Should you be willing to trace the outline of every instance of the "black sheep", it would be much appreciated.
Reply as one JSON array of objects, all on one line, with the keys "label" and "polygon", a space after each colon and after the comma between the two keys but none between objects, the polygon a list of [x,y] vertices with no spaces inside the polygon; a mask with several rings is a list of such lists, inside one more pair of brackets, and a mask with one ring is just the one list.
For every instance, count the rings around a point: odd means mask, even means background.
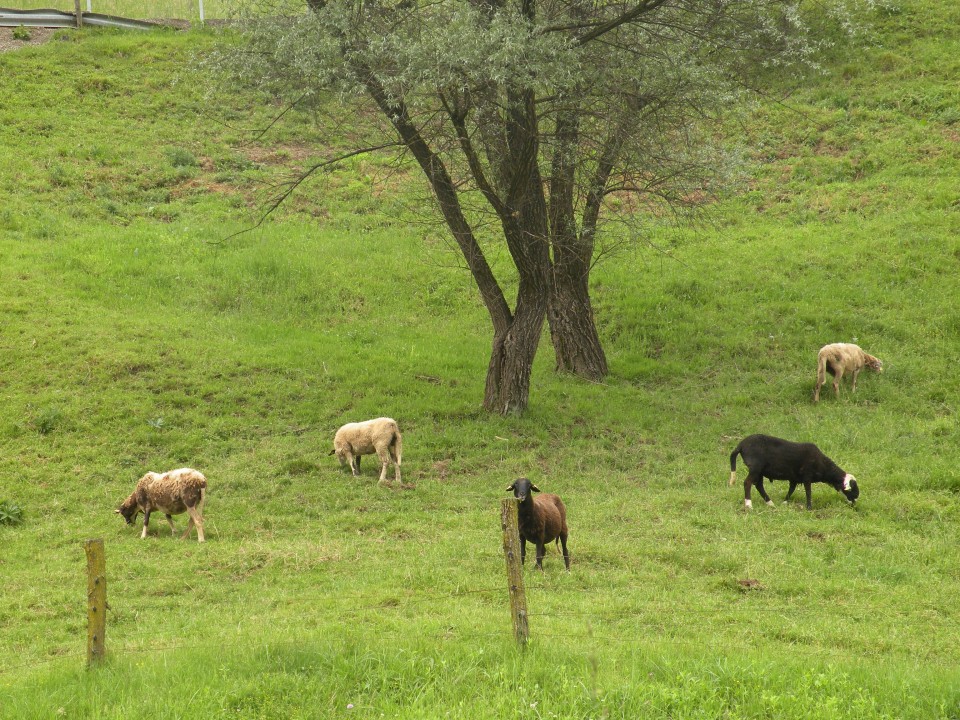
[{"label": "black sheep", "polygon": [[730,455],[731,477],[728,485],[732,486],[736,478],[736,456],[741,455],[749,471],[744,484],[745,507],[751,509],[751,486],[755,485],[767,504],[774,505],[763,486],[763,479],[790,481],[790,486],[784,502],[788,502],[798,484],[803,484],[806,495],[806,509],[811,510],[811,484],[818,482],[826,483],[843,494],[853,504],[859,496],[859,491],[855,478],[840,468],[813,443],[797,443],[766,435],[756,434],[744,438]]},{"label": "black sheep", "polygon": [[552,541],[562,544],[562,551],[567,571],[571,567],[566,543],[568,535],[565,505],[556,494],[544,493],[534,498],[532,492],[540,492],[539,488],[526,478],[520,478],[506,488],[518,499],[518,520],[521,550],[521,562],[525,562],[525,547],[527,539],[536,545],[536,567],[541,570],[546,544]]}]

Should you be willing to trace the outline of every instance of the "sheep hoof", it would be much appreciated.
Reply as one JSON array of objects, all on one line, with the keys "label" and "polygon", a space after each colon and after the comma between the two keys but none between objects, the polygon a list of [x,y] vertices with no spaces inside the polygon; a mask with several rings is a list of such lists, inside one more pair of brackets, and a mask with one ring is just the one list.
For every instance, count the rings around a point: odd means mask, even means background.
[{"label": "sheep hoof", "polygon": [[775,503],[771,500],[769,500],[765,503],[770,507],[774,508],[776,507]]},{"label": "sheep hoof", "polygon": [[381,480],[379,481],[378,482],[378,486],[381,487],[386,488],[390,488],[392,483],[388,480]]}]

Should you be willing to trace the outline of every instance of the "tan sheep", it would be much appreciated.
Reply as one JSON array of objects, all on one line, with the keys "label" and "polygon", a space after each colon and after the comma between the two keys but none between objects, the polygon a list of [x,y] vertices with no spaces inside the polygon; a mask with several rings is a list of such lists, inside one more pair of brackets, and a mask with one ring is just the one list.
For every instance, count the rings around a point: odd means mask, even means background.
[{"label": "tan sheep", "polygon": [[133,523],[140,512],[144,513],[143,528],[140,539],[147,537],[149,519],[151,512],[156,510],[164,513],[174,536],[176,532],[171,515],[180,514],[186,511],[190,517],[182,538],[187,538],[195,524],[199,542],[204,542],[203,520],[202,513],[205,500],[207,481],[203,474],[191,468],[182,468],[164,473],[148,472],[139,480],[134,491],[115,511],[123,516],[128,525]]},{"label": "tan sheep", "polygon": [[835,343],[826,345],[819,350],[818,357],[817,381],[814,393],[814,403],[819,401],[821,387],[825,384],[825,373],[829,372],[834,377],[833,388],[837,397],[839,397],[839,383],[846,372],[852,373],[852,392],[856,391],[857,376],[865,366],[877,372],[882,372],[882,361],[875,357],[864,352],[858,345],[847,343]]},{"label": "tan sheep", "polygon": [[387,485],[386,476],[388,465],[393,462],[395,470],[395,479],[398,484],[401,480],[402,439],[397,423],[391,418],[382,417],[371,420],[355,423],[348,423],[339,428],[334,437],[334,448],[329,454],[336,454],[341,466],[349,465],[354,476],[360,476],[360,456],[376,453],[381,462],[380,485]]}]

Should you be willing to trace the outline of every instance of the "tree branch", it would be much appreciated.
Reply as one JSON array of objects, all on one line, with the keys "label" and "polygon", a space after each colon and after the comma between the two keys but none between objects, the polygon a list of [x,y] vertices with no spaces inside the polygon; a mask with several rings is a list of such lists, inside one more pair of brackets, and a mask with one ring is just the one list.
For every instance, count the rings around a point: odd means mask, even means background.
[{"label": "tree branch", "polygon": [[574,44],[578,46],[582,46],[620,26],[631,22],[643,15],[656,9],[665,4],[668,0],[645,0],[626,12],[608,21],[597,26],[592,30],[574,38]]},{"label": "tree branch", "polygon": [[488,181],[479,158],[474,148],[465,124],[466,111],[455,112],[441,92],[440,99],[449,116],[457,134],[461,149],[467,161],[471,172],[481,192],[499,216],[504,217],[506,209],[503,201]]},{"label": "tree branch", "polygon": [[337,164],[352,157],[392,147],[399,147],[403,143],[394,142],[359,149],[316,164],[292,180],[279,184],[286,189],[281,192],[268,204],[268,208],[261,216],[257,223],[250,227],[227,236],[222,240],[225,241],[260,227],[266,220],[296,189],[301,184],[317,171]]}]

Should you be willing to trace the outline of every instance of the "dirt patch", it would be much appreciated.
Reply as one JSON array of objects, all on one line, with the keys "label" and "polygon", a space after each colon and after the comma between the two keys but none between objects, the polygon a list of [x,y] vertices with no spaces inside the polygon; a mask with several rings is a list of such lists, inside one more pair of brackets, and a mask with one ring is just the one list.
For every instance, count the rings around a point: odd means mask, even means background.
[{"label": "dirt patch", "polygon": [[56,30],[49,28],[24,28],[29,34],[29,39],[18,39],[14,37],[14,31],[21,28],[4,27],[0,27],[0,52],[13,51],[28,46],[32,46],[44,44],[51,39]]},{"label": "dirt patch", "polygon": [[249,146],[241,149],[248,159],[259,164],[286,164],[291,162],[298,163],[318,154],[316,148],[308,145],[294,144],[284,144],[271,147]]}]

